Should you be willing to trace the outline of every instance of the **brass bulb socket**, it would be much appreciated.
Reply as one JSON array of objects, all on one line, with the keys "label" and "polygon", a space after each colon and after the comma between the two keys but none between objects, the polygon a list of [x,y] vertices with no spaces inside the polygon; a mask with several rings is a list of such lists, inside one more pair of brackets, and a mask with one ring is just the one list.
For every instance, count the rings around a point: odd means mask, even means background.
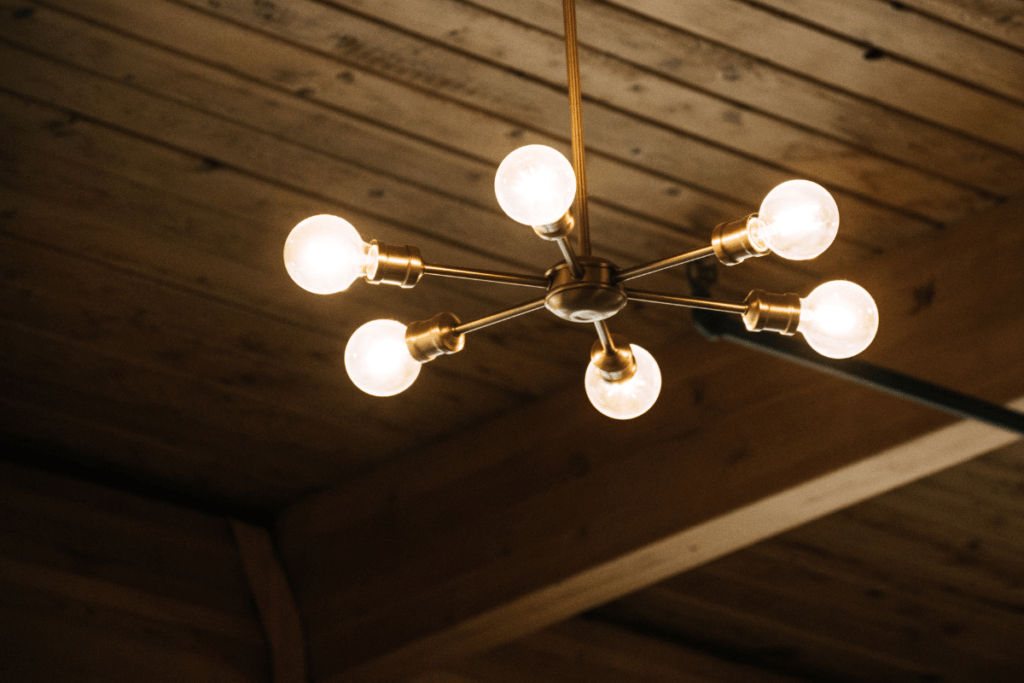
[{"label": "brass bulb socket", "polygon": [[377,254],[376,264],[369,269],[365,278],[371,284],[384,284],[397,285],[403,288],[412,288],[424,274],[424,266],[419,249],[413,246],[396,246],[384,244],[374,240],[370,244],[371,253],[375,250]]},{"label": "brass bulb socket", "polygon": [[745,301],[747,308],[742,317],[748,331],[773,331],[791,337],[797,330],[800,318],[801,305],[799,295],[790,293],[784,294],[767,293],[761,290],[754,290],[748,296]]},{"label": "brass bulb socket", "polygon": [[537,235],[546,240],[554,241],[568,236],[574,228],[575,222],[571,213],[567,211],[558,221],[548,224],[532,226]]},{"label": "brass bulb socket", "polygon": [[634,376],[637,370],[636,362],[628,341],[620,335],[613,334],[611,337],[614,348],[610,350],[605,349],[601,341],[596,341],[591,352],[591,361],[595,366],[604,380],[610,382],[616,382],[628,380]]},{"label": "brass bulb socket", "polygon": [[461,322],[454,314],[446,312],[439,314],[428,320],[410,323],[407,327],[405,340],[410,353],[414,359],[422,364],[442,355],[453,354],[462,350],[465,344],[465,335],[454,332]]},{"label": "brass bulb socket", "polygon": [[715,254],[721,263],[728,266],[735,265],[749,258],[763,256],[770,252],[766,242],[756,242],[751,236],[751,222],[757,219],[756,213],[742,219],[717,225],[712,232],[712,244]]}]

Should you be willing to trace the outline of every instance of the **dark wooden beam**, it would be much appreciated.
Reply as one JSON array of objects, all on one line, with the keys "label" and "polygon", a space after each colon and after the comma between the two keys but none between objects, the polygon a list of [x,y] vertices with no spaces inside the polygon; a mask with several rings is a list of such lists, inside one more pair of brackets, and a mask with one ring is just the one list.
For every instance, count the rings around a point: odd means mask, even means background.
[{"label": "dark wooden beam", "polygon": [[241,683],[271,683],[270,658],[228,518],[0,460],[0,679],[14,681],[108,681],[115,683],[144,680],[165,683],[187,680],[214,680]]},{"label": "dark wooden beam", "polygon": [[[588,406],[581,385],[396,463],[369,476],[295,505],[280,518],[279,542],[306,627],[311,675],[316,680],[381,680],[502,643],[815,518],[1003,445],[1017,437],[978,424],[957,422],[942,414],[726,343],[708,343],[692,335],[656,353],[666,382],[658,405],[642,418],[624,423],[604,419]],[[836,274],[861,282],[877,297],[883,319],[878,338],[864,359],[1002,404],[1024,395],[1024,366],[1018,360],[1024,333],[1024,293],[1018,272],[1024,237],[1019,229],[1024,203],[1018,202],[879,258],[857,273]],[[613,321],[626,332],[627,315]]]},{"label": "dark wooden beam", "polygon": [[237,543],[243,567],[258,610],[271,655],[273,683],[305,683],[305,647],[300,618],[284,572],[274,552],[273,542],[266,528],[231,519],[231,528]]}]

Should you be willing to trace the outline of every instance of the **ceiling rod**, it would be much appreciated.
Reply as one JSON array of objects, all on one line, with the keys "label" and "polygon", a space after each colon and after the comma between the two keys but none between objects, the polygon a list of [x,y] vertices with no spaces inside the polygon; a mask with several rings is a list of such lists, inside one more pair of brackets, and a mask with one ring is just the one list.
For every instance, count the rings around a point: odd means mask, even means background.
[{"label": "ceiling rod", "polygon": [[576,24],[575,0],[563,0],[568,91],[570,106],[572,165],[577,182],[576,203],[576,217],[578,232],[577,239],[580,254],[586,256],[591,255],[591,246],[589,232],[589,220],[583,130],[581,85]]},{"label": "ceiling rod", "polygon": [[[962,418],[979,421],[998,428],[1024,435],[1024,413],[943,387],[908,375],[857,359],[834,359],[818,355],[790,339],[752,334],[742,325],[730,318],[701,310],[693,310],[693,321],[699,332],[712,339],[724,339],[850,381]],[[668,303],[654,299],[643,299],[651,302]]]}]

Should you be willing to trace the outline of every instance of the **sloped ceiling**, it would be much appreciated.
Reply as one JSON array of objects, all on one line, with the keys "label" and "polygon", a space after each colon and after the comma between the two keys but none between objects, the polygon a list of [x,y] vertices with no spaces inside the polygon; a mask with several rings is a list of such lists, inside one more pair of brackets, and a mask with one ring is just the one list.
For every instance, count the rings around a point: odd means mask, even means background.
[{"label": "sloped ceiling", "polygon": [[[592,411],[581,388],[593,331],[538,312],[470,335],[463,353],[428,364],[411,390],[388,400],[365,396],[344,376],[344,341],[361,323],[384,316],[410,323],[448,310],[469,321],[534,297],[532,290],[427,277],[411,291],[356,283],[346,293],[324,298],[298,290],[284,271],[280,248],[294,223],[318,212],[345,216],[368,239],[418,246],[429,263],[539,274],[558,261],[558,251],[503,215],[493,196],[493,171],[506,154],[523,144],[542,143],[570,151],[561,5],[550,0],[146,0],[50,0],[0,3],[0,306],[2,437],[24,462],[166,492],[240,515],[273,515],[304,499],[428,452],[444,470],[446,443],[535,405],[563,405],[566,430]],[[767,190],[792,177],[809,178],[832,190],[843,216],[838,240],[823,257],[802,263],[767,257],[716,272],[715,297],[739,302],[751,288],[806,293],[819,282],[870,272],[923,244],[971,233],[999,208],[1001,236],[1021,231],[1021,212],[1004,210],[1024,192],[1024,6],[1015,0],[851,0],[837,4],[804,0],[578,1],[591,222],[595,251],[625,267],[706,245],[713,225],[755,211]],[[985,601],[989,621],[1021,632],[1020,561],[979,557],[974,535],[957,536],[948,509],[992,505],[980,548],[1016,528],[1019,487],[1008,489],[994,470],[1019,479],[1019,451],[1008,450],[961,480],[892,499],[881,510],[821,522],[812,542],[797,534],[699,574],[716,595],[730,579],[789,561],[844,585],[868,580],[848,566],[889,561],[867,541],[844,555],[824,541],[870,527],[887,549],[913,541],[961,556],[960,614]],[[1003,371],[1022,341],[1017,328],[994,319],[986,332],[1005,340],[1005,352],[975,352],[955,321],[914,350],[884,345],[948,292],[933,279],[931,263],[906,259],[904,290],[876,294],[898,305],[882,311],[882,349],[871,360],[941,380],[969,367],[984,398],[1003,402],[1024,393]],[[600,642],[608,623],[644,639],[654,633],[735,660],[756,649],[764,624],[741,635],[708,616],[706,638],[685,629],[686,610],[650,606],[697,601],[685,576],[549,636]],[[687,316],[677,309],[631,304],[611,327],[664,358],[674,348],[701,348]],[[442,675],[500,681],[501,652]],[[699,388],[687,378],[661,396],[661,413],[689,405]],[[976,680],[1024,666],[1019,655],[990,669],[961,667],[942,680]],[[968,246],[941,258],[976,264],[976,299],[998,296]],[[629,425],[639,451],[654,443],[666,417]],[[674,271],[651,278],[649,288],[688,295],[686,273]],[[898,654],[915,675],[940,675],[906,653],[931,656],[910,637]],[[775,659],[750,655],[746,663],[810,676]],[[930,594],[940,600],[949,579],[931,576]],[[849,680],[860,680],[855,657],[841,662]],[[998,590],[979,576],[1002,571]],[[555,420],[521,427],[557,431]],[[872,635],[851,648],[880,648]],[[930,572],[946,560],[924,554]],[[831,592],[811,593],[819,610]],[[990,655],[1006,643],[985,640]],[[699,349],[684,364],[700,367]]]}]

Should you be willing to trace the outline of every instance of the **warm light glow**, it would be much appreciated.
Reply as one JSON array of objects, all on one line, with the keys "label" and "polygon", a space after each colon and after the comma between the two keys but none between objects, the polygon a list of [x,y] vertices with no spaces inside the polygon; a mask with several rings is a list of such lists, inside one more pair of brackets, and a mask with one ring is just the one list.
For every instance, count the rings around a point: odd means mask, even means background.
[{"label": "warm light glow", "polygon": [[810,346],[820,354],[833,358],[846,358],[858,354],[870,345],[877,331],[879,320],[877,306],[869,293],[857,284],[847,281],[832,281],[819,286],[806,298],[801,300],[800,320],[797,330],[802,333]]},{"label": "warm light glow", "polygon": [[330,215],[319,215],[302,220],[289,234],[284,249],[284,258],[287,271],[291,277],[300,287],[317,294],[331,294],[347,289],[356,278],[365,275],[368,268],[376,268],[376,253],[368,254],[369,247],[362,240],[353,226],[343,219]]},{"label": "warm light glow", "polygon": [[495,180],[495,192],[501,208],[514,220],[520,223],[533,226],[550,224],[559,220],[571,208],[576,192],[576,180],[571,164],[560,152],[543,145],[529,145],[515,150],[504,159],[497,170]]},{"label": "warm light glow", "polygon": [[420,372],[421,364],[412,357],[405,342],[406,326],[394,320],[375,320],[362,325],[350,338],[345,351],[345,366],[350,378],[359,389],[374,396],[390,396],[400,393],[412,385]]},{"label": "warm light glow", "polygon": [[617,419],[632,419],[644,413],[653,406],[659,396],[662,380],[660,370],[653,356],[643,348],[636,345],[630,345],[637,367],[636,374],[630,379],[612,383],[603,379],[597,367],[592,363],[588,366],[585,377],[585,386],[588,397],[596,409],[605,415]]},{"label": "warm light glow", "polygon": [[766,243],[773,252],[787,259],[802,260],[814,258],[826,250],[834,240],[838,231],[839,221],[838,207],[830,194],[818,184],[804,180],[792,180],[781,184],[769,192],[762,203],[757,218],[750,222],[751,239],[758,244]]}]

